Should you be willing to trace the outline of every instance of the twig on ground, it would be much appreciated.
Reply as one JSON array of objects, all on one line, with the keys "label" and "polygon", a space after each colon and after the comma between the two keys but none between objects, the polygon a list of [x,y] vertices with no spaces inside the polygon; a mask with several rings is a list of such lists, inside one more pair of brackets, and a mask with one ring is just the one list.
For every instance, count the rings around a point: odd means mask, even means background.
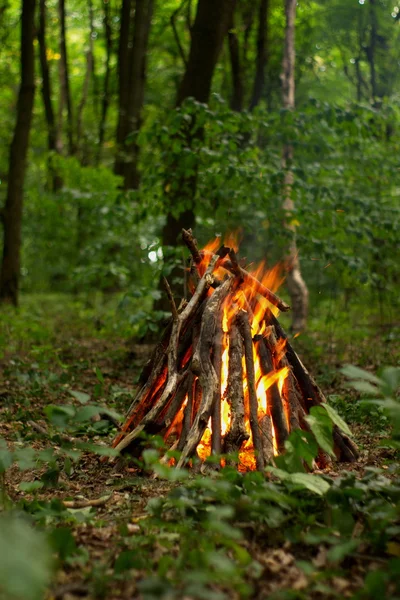
[{"label": "twig on ground", "polygon": [[67,508],[76,509],[90,507],[97,507],[104,506],[113,497],[113,493],[96,499],[88,500],[62,500],[62,504]]}]

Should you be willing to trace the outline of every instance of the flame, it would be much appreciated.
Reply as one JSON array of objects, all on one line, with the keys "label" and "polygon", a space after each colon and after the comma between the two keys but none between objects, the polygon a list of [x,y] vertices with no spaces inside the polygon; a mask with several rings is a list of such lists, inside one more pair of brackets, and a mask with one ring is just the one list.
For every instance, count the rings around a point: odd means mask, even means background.
[{"label": "flame", "polygon": [[[224,437],[230,429],[231,423],[230,406],[226,399],[226,393],[229,381],[229,330],[240,309],[247,312],[253,337],[268,335],[268,327],[267,316],[272,312],[276,317],[280,311],[268,301],[260,292],[260,283],[275,293],[284,279],[284,265],[280,264],[268,270],[264,261],[260,265],[245,269],[250,276],[245,274],[242,281],[224,303],[222,320],[223,340],[222,361],[220,391],[222,448]],[[278,339],[273,350],[273,370],[267,374],[263,371],[257,345],[253,341],[253,353],[256,393],[258,405],[258,422],[265,416],[271,416],[268,390],[275,384],[281,397],[285,415],[289,427],[289,407],[283,392],[285,382],[290,372],[289,367],[280,364],[286,352],[286,339]],[[238,467],[240,471],[253,470],[257,467],[250,421],[248,383],[244,356],[242,360],[243,374],[243,389],[245,413],[245,428],[249,437],[242,445],[239,451],[239,462]],[[199,276],[203,275],[210,261],[211,257],[222,245],[222,238],[218,235],[214,240],[207,244],[201,252],[202,260],[198,266]],[[197,455],[203,462],[211,454],[212,440],[212,419],[210,419],[201,440],[197,447]],[[230,256],[222,258],[214,274],[220,280],[224,278],[231,267],[226,261],[230,261]],[[225,236],[223,245],[238,251],[238,233]],[[274,455],[278,453],[275,431],[271,417],[271,435]],[[209,293],[214,293],[210,288]]]}]

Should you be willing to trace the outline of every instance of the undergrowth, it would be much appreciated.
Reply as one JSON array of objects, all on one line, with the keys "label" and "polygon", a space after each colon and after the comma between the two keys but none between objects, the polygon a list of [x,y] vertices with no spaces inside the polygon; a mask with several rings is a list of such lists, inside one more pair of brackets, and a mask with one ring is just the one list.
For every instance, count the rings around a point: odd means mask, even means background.
[{"label": "undergrowth", "polygon": [[[254,472],[240,474],[232,467],[197,475],[159,465],[162,441],[152,440],[139,463],[121,476],[98,458],[112,455],[108,444],[115,431],[115,423],[131,399],[139,364],[134,369],[129,359],[132,330],[123,319],[118,322],[118,300],[96,301],[49,296],[25,299],[19,313],[2,313],[0,335],[3,343],[0,466],[1,477],[0,576],[1,597],[15,599],[51,598],[60,593],[60,586],[72,583],[80,587],[80,593],[92,598],[141,598],[148,600],[251,598],[395,598],[399,596],[400,544],[400,476],[397,455],[400,439],[399,368],[384,367],[383,359],[393,356],[395,344],[386,349],[384,336],[372,346],[372,336],[362,338],[360,351],[352,354],[355,363],[367,369],[340,369],[347,350],[322,364],[320,346],[327,342],[323,306],[312,322],[309,334],[295,342],[318,376],[335,411],[311,414],[312,434],[295,432],[286,443],[286,454],[276,459],[266,475]],[[332,419],[346,428],[339,415],[351,424],[361,451],[361,460],[350,468],[334,465],[319,473],[310,474],[318,444],[332,452]],[[63,503],[70,498],[106,497],[102,507],[69,508]],[[335,333],[335,344],[348,349],[349,337],[342,326]],[[43,429],[32,428],[32,421]]]}]

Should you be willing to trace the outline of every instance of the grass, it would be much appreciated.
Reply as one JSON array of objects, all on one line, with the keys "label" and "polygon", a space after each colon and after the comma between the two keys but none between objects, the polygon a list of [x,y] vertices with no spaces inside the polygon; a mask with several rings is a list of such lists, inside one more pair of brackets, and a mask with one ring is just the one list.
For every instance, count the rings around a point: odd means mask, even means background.
[{"label": "grass", "polygon": [[[378,445],[391,434],[388,419],[382,411],[359,404],[359,393],[349,388],[339,369],[347,361],[376,373],[386,364],[399,364],[400,333],[398,326],[386,327],[371,307],[352,304],[345,309],[341,301],[323,300],[313,309],[308,333],[295,340],[297,350],[318,379],[333,404],[351,424],[362,452],[359,462],[350,467],[340,465],[320,476],[330,485],[323,497],[291,481],[266,480],[257,473],[238,475],[235,471],[185,478],[167,468],[158,479],[139,476],[138,469],[117,474],[109,463],[99,462],[98,449],[106,449],[115,432],[108,421],[81,418],[86,406],[105,407],[123,413],[134,395],[135,381],[150,349],[136,338],[144,330],[137,316],[138,304],[124,305],[118,297],[68,297],[60,295],[23,296],[20,310],[5,309],[0,314],[1,367],[0,390],[0,435],[8,444],[0,448],[0,464],[6,465],[3,505],[7,515],[25,514],[22,524],[18,516],[13,544],[0,537],[0,554],[6,550],[23,561],[21,577],[26,583],[22,597],[6,587],[5,598],[55,598],[71,592],[87,598],[133,598],[173,600],[183,598],[311,598],[342,597],[361,598],[396,597],[399,548],[400,483],[393,449]],[[95,498],[113,494],[103,507],[78,510],[64,508],[63,499]],[[150,475],[157,467],[157,451],[148,450],[143,467]],[[35,554],[43,559],[29,562],[20,548],[31,545],[38,548]],[[32,429],[30,420],[48,429],[45,436]],[[62,441],[65,434],[75,438],[75,445]],[[7,451],[15,462],[7,467]],[[97,448],[88,453],[87,444],[95,444]],[[48,560],[50,546],[53,562]]]}]

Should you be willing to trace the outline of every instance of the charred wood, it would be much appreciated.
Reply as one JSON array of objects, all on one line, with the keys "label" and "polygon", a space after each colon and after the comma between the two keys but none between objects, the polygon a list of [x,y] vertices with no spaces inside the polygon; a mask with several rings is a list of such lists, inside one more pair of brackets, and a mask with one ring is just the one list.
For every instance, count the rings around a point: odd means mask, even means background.
[{"label": "charred wood", "polygon": [[245,412],[243,383],[244,379],[242,366],[243,346],[243,342],[236,323],[233,323],[230,328],[229,335],[229,361],[228,382],[226,399],[231,408],[230,413],[231,417],[230,428],[225,436],[224,443],[224,453],[229,454],[239,451],[243,442],[250,437],[245,427]]},{"label": "charred wood", "polygon": [[261,437],[258,420],[258,403],[255,384],[255,372],[253,354],[253,346],[251,328],[248,320],[248,316],[246,311],[241,310],[238,315],[239,328],[243,338],[247,380],[249,397],[249,402],[250,424],[256,457],[256,465],[258,470],[261,471],[265,468]]}]

